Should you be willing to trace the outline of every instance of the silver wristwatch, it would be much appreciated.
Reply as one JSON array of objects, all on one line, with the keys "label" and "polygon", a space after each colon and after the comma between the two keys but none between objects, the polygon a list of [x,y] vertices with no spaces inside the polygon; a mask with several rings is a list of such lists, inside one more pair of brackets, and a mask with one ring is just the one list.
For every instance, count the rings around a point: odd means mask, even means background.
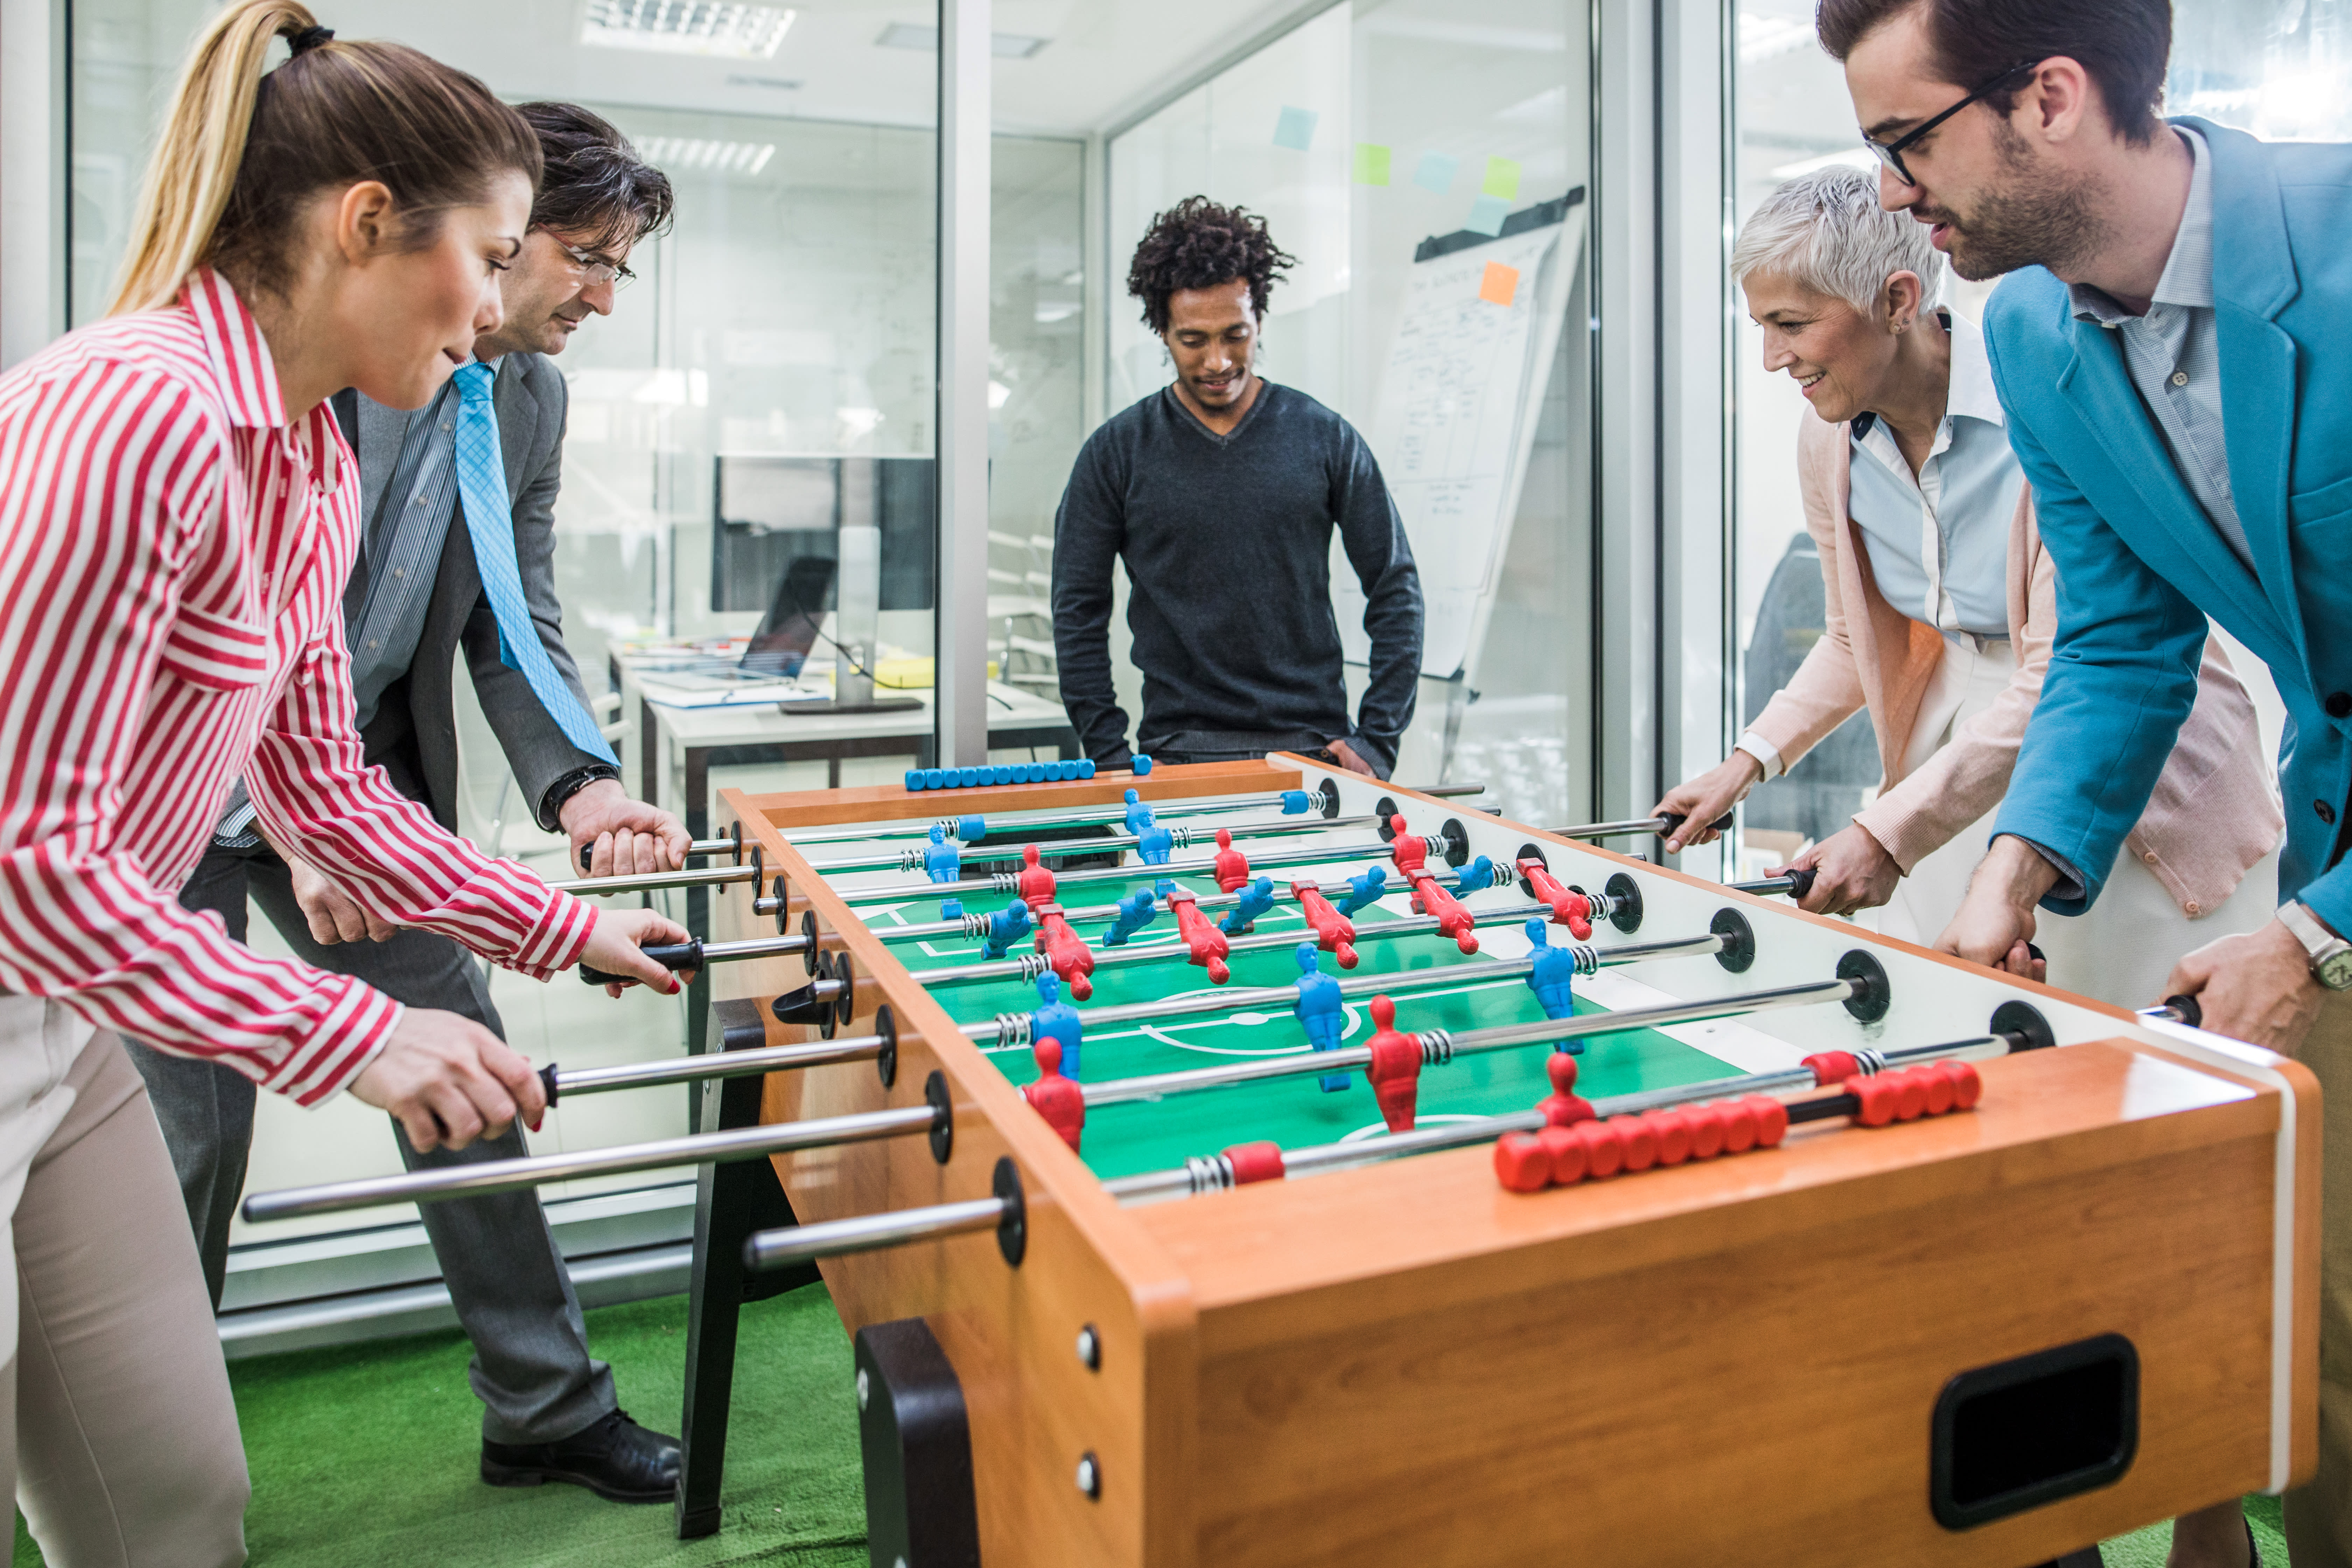
[{"label": "silver wristwatch", "polygon": [[2292,900],[2280,907],[2277,917],[2303,944],[2308,952],[2310,971],[2322,985],[2336,992],[2352,989],[2352,942],[2347,942],[2321,922],[2303,903]]}]

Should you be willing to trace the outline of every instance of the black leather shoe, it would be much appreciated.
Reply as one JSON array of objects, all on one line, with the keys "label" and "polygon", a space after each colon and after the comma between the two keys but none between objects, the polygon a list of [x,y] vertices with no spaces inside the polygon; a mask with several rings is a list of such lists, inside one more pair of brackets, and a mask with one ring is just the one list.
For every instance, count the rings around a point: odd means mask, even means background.
[{"label": "black leather shoe", "polygon": [[584,1486],[606,1500],[627,1503],[662,1503],[673,1500],[680,1467],[680,1451],[677,1440],[638,1426],[624,1412],[616,1408],[580,1433],[550,1444],[509,1445],[483,1440],[480,1475],[487,1484],[507,1487],[534,1487],[550,1480]]}]

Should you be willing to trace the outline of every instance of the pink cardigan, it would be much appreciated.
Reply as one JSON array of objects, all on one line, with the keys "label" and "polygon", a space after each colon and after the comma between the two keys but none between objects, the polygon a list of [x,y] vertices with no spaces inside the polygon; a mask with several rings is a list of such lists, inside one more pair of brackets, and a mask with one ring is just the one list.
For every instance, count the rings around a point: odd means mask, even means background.
[{"label": "pink cardigan", "polygon": [[[1778,750],[1787,767],[1862,707],[1869,710],[1885,772],[1877,799],[1853,818],[1884,845],[1906,872],[1990,810],[2003,795],[2051,655],[2056,617],[2054,565],[2042,549],[2027,485],[2012,521],[2008,553],[2008,622],[2019,665],[2010,686],[1914,774],[1901,772],[1923,696],[1946,650],[1938,631],[1899,612],[1877,591],[1861,534],[1850,516],[1850,426],[1828,424],[1807,410],[1799,437],[1799,473],[1807,526],[1819,550],[1825,586],[1826,628],[1793,677],[1748,729]],[[2277,845],[2284,822],[2261,750],[2253,705],[2217,641],[2209,638],[2200,669],[2199,695],[2145,812],[2126,842],[2192,918],[2217,907],[2233,892],[2246,871]]]}]

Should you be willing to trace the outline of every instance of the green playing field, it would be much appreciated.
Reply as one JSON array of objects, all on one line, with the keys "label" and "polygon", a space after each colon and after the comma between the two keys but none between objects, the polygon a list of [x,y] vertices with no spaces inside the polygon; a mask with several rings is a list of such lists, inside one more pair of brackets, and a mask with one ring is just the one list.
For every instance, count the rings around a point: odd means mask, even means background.
[{"label": "green playing field", "polygon": [[[1087,1115],[1081,1152],[1095,1173],[1106,1178],[1173,1167],[1237,1142],[1268,1139],[1287,1149],[1381,1134],[1382,1123],[1373,1093],[1359,1071],[1343,1089],[1327,1092],[1312,1074],[1093,1109]],[[1222,1013],[1086,1029],[1077,1077],[1094,1082],[1310,1051],[1287,1006],[1261,1012]],[[1490,958],[1462,954],[1448,938],[1424,933],[1359,942],[1360,965],[1350,973],[1322,954],[1323,972],[1340,977],[1444,969],[1446,983],[1397,994],[1399,1029],[1463,1031],[1542,1019],[1543,1012],[1521,974],[1492,975]],[[1525,1110],[1550,1091],[1544,1063],[1552,1047],[1538,1043],[1424,1068],[1419,1091],[1419,1124]],[[1738,1069],[1653,1030],[1593,1037],[1580,1059],[1579,1092],[1591,1099],[1728,1076]],[[1164,912],[1130,940],[1131,945],[1172,954],[1162,961],[1103,967],[1095,973],[1093,995],[1078,1011],[1181,997],[1212,990],[1204,972],[1183,962],[1174,919]],[[958,1022],[978,1022],[1038,1005],[1034,983],[997,981],[934,985],[930,993]],[[1228,988],[1288,985],[1299,973],[1291,946],[1234,955]],[[914,973],[982,960],[977,942],[929,939],[894,942],[894,953]],[[940,905],[929,900],[859,906],[874,931],[937,921]],[[1151,880],[1139,867],[1135,879],[1069,886],[1061,895],[1066,909],[1106,905]],[[982,1047],[1011,1081],[1026,1084],[1038,1075],[1028,1048]],[[1296,931],[1312,938],[1297,903],[1285,900],[1257,920],[1255,934]],[[1367,997],[1350,997],[1345,1044],[1362,1045],[1374,1031]],[[1465,900],[1474,910],[1523,905],[1522,895],[1488,890]],[[1376,904],[1351,917],[1360,931],[1401,917]],[[1338,863],[1317,873],[1328,881],[1361,869],[1361,863]],[[1076,928],[1099,952],[1107,921]],[[1205,897],[1217,891],[1211,879],[1177,879]],[[1003,901],[974,897],[967,909],[1001,908]],[[1631,940],[1603,927],[1596,944]],[[1643,930],[1638,939],[1696,934]],[[1580,1000],[1579,1012],[1601,1011]]]}]

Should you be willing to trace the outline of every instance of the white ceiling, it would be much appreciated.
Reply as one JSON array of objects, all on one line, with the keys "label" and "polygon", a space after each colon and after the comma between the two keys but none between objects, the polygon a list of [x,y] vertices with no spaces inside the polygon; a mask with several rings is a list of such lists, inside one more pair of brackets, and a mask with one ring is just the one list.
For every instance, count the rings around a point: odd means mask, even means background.
[{"label": "white ceiling", "polygon": [[[882,47],[877,40],[893,23],[936,26],[937,8],[919,0],[795,0],[793,23],[772,59],[732,60],[582,45],[583,0],[506,0],[491,5],[451,0],[342,0],[333,20],[345,36],[394,37],[481,75],[504,96],[570,98],[607,104],[902,125],[930,125],[936,121],[936,55],[925,50]],[[995,30],[1048,39],[1034,57],[993,61],[994,122],[1001,132],[1076,136],[1117,123],[1286,16],[1318,6],[1319,0],[1189,0],[1179,13],[1163,0],[997,0]]]}]

